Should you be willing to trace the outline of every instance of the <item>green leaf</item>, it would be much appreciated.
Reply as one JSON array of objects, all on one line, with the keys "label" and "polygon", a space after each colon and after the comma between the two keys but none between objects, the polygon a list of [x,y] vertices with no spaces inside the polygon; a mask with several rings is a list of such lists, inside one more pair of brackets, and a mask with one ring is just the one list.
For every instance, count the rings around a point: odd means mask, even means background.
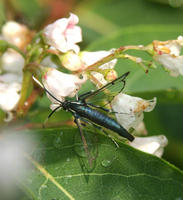
[{"label": "green leaf", "polygon": [[[80,20],[80,24],[84,30],[83,32],[85,40],[88,39],[92,42],[94,39],[98,38],[102,35],[103,36],[109,35],[114,32],[121,28],[124,28],[128,26],[134,26],[140,24],[171,24],[178,24],[182,25],[183,15],[182,9],[177,9],[169,7],[171,6],[161,4],[153,3],[146,0],[129,0],[127,1],[115,0],[115,4],[113,0],[94,0],[90,1],[81,1],[76,12],[79,16]],[[171,1],[175,3],[175,0]]]},{"label": "green leaf", "polygon": [[[75,138],[79,133],[73,128],[64,128],[60,129],[52,129],[32,131],[28,131],[23,134],[30,134],[35,135],[40,138],[40,145],[37,143],[33,149],[33,153],[28,152],[25,156],[34,167],[27,176],[22,184],[21,184],[32,198],[37,199],[49,200],[52,199],[72,199],[87,200],[100,199],[141,200],[155,200],[159,199],[164,200],[180,199],[183,198],[183,173],[179,170],[167,162],[156,157],[139,151],[121,142],[118,149],[109,137],[98,135],[97,145],[98,147],[98,155],[94,166],[90,169],[87,164],[83,163],[86,157],[81,157],[79,151],[83,149],[83,143],[76,143]],[[91,136],[95,134],[90,132]]]}]

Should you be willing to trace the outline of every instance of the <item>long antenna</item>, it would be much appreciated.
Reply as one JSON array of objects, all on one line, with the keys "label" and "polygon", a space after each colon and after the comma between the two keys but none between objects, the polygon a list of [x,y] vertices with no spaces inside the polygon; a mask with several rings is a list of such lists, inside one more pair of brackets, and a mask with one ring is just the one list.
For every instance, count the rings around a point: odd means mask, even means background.
[{"label": "long antenna", "polygon": [[46,89],[44,85],[37,79],[33,76],[32,75],[33,80],[42,88],[44,89],[46,93],[48,93],[51,97],[57,101],[62,105],[62,102],[58,99]]}]

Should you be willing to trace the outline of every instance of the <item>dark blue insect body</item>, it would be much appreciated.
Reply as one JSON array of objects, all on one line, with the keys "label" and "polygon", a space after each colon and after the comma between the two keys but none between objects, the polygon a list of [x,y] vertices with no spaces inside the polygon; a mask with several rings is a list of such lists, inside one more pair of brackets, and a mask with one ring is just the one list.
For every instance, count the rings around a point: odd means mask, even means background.
[{"label": "dark blue insect body", "polygon": [[88,103],[79,102],[81,101],[75,102],[70,101],[66,101],[62,103],[62,106],[65,111],[66,110],[70,111],[75,117],[80,118],[85,118],[96,124],[111,130],[117,133],[121,136],[126,138],[131,141],[133,141],[134,137],[130,134],[129,134],[127,130],[122,127],[118,122],[101,112],[93,108],[91,103],[89,107],[87,104]]}]

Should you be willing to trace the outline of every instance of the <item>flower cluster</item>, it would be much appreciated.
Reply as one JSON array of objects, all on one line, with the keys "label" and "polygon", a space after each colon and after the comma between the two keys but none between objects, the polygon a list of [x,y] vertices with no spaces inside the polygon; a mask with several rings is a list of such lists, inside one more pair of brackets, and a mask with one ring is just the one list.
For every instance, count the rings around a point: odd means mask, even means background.
[{"label": "flower cluster", "polygon": [[[24,64],[24,60],[23,56],[19,54],[19,53],[12,49],[8,49],[7,51],[2,54],[0,62],[1,73],[0,78],[0,108],[8,114],[8,116],[6,120],[8,121],[12,119],[12,115],[11,111],[15,110],[16,107],[20,97],[21,86],[23,75],[22,76],[22,71]],[[3,39],[13,45],[14,45],[20,49],[24,50],[26,46],[30,41],[33,35],[33,33],[26,28],[28,27],[25,26],[12,21],[9,21],[3,26],[2,31],[1,39]]]}]

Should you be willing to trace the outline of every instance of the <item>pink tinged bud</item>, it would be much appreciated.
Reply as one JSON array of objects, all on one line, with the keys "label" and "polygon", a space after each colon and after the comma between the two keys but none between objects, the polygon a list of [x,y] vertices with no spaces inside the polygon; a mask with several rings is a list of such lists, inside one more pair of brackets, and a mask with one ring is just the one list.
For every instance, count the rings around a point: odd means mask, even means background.
[{"label": "pink tinged bud", "polygon": [[111,104],[112,108],[115,112],[117,112],[116,116],[117,120],[122,126],[128,130],[128,129],[133,128],[135,129],[142,121],[144,117],[143,111],[144,112],[149,112],[153,110],[156,104],[156,98],[154,98],[151,100],[145,100],[138,97],[135,97],[121,93],[119,93],[113,100]]},{"label": "pink tinged bud", "polygon": [[164,147],[167,146],[168,142],[167,138],[163,135],[158,135],[160,136],[143,137],[135,137],[135,140],[132,142],[128,144],[132,146],[134,146],[133,147],[150,154],[153,154],[158,157],[161,157],[164,151]]},{"label": "pink tinged bud", "polygon": [[71,51],[67,53],[61,58],[62,64],[64,67],[71,71],[81,71],[85,69],[85,65],[84,64],[80,58],[77,54]]},{"label": "pink tinged bud", "polygon": [[[69,74],[63,73],[55,69],[51,68],[49,68],[47,72],[45,74],[42,79],[44,85],[47,90],[58,99],[61,101],[64,101],[64,98],[67,97],[74,97],[80,88],[83,83],[85,83],[86,79],[85,78],[81,79],[78,76]],[[53,102],[51,103],[58,103],[53,98],[48,95],[49,99]]]},{"label": "pink tinged bud", "polygon": [[105,76],[105,79],[109,82],[110,82],[116,79],[117,77],[117,72],[115,70],[111,69]]},{"label": "pink tinged bud", "polygon": [[181,36],[180,36],[176,39],[178,40],[171,40],[163,42],[158,41],[154,41],[153,43],[155,52],[154,59],[158,62],[163,65],[164,68],[168,71],[169,71],[170,75],[173,76],[183,75],[183,55],[180,55],[182,47],[183,47],[183,37]]},{"label": "pink tinged bud", "polygon": [[15,83],[0,83],[0,108],[4,111],[6,112],[14,110],[16,107],[20,97],[21,84],[17,83],[13,82]]},{"label": "pink tinged bud", "polygon": [[71,13],[69,18],[63,18],[55,21],[54,23],[47,26],[44,31],[44,34],[48,44],[64,53],[70,50],[74,50],[77,54],[79,51],[80,50],[78,45],[75,44],[82,41],[82,37],[81,28],[78,26],[76,26],[79,20],[77,16]]}]

